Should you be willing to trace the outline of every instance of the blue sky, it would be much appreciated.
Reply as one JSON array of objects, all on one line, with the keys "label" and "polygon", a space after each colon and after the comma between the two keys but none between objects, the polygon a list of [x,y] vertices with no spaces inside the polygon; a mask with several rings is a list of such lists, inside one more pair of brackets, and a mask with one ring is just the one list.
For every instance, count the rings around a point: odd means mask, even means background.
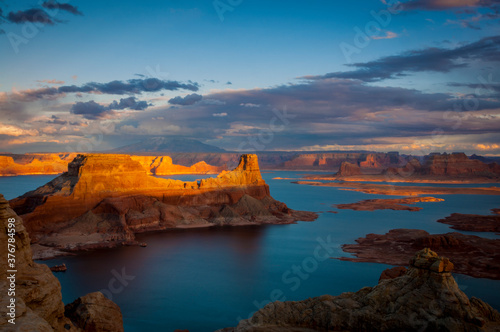
[{"label": "blue sky", "polygon": [[[380,151],[395,150],[416,154],[434,151],[465,151],[469,153],[500,154],[499,139],[499,36],[500,3],[496,0],[465,0],[359,1],[343,2],[322,0],[285,2],[237,0],[195,1],[6,1],[0,1],[1,16],[0,57],[2,72],[0,79],[0,139],[5,151],[19,152],[36,151],[102,150],[156,136],[177,136],[193,138],[228,149],[291,150],[367,149]],[[279,131],[269,125],[278,110],[285,109],[294,117]],[[130,85],[124,90],[116,90],[116,81]],[[254,137],[259,143],[246,144]]]}]

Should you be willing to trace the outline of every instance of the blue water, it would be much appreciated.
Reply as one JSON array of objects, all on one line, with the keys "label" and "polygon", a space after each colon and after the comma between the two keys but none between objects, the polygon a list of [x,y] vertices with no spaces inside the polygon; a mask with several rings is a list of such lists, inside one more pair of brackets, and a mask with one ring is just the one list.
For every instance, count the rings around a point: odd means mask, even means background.
[{"label": "blue water", "polygon": [[[322,212],[316,222],[299,222],[298,224],[182,230],[138,236],[140,241],[148,242],[147,248],[127,247],[89,252],[73,257],[64,257],[45,262],[51,265],[66,263],[68,272],[55,274],[61,282],[64,302],[68,303],[85,293],[101,290],[121,307],[126,331],[189,329],[191,331],[212,331],[219,328],[236,325],[239,320],[247,317],[265,303],[274,300],[298,300],[324,294],[336,295],[348,291],[355,291],[363,287],[376,285],[380,274],[388,265],[381,264],[344,262],[332,259],[318,260],[314,255],[320,241],[332,243],[328,257],[348,256],[339,247],[345,243],[353,243],[355,239],[370,233],[385,233],[394,228],[412,228],[423,229],[431,233],[444,233],[452,231],[449,226],[435,221],[454,212],[488,214],[491,208],[499,207],[499,196],[456,195],[438,195],[444,202],[418,203],[423,209],[417,212],[384,210],[380,211],[363,211],[337,210],[331,204],[349,203],[371,198],[383,198],[388,196],[372,195],[330,187],[320,187],[292,184],[290,180],[271,180],[275,177],[297,178],[304,173],[292,172],[263,173],[274,198],[284,202],[291,208],[318,212],[336,210],[338,214]],[[500,281],[473,278],[455,274],[459,286],[470,296],[477,296],[500,310]],[[36,176],[11,178],[0,178],[0,193],[6,183],[11,187],[10,192],[18,194],[36,187],[42,180]],[[463,232],[491,238],[499,238],[495,234]],[[325,249],[320,249],[321,255],[327,254]],[[300,266],[300,272],[292,272]]]},{"label": "blue water", "polygon": [[59,175],[29,175],[27,176],[20,176],[4,177],[0,177],[0,193],[8,200],[12,199],[46,184]]}]

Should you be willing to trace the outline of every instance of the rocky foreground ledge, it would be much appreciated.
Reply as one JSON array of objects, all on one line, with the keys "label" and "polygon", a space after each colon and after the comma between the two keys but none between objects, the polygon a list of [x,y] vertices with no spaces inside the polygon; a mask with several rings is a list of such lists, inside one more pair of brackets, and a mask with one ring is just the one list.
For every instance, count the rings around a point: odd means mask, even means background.
[{"label": "rocky foreground ledge", "polygon": [[[70,331],[74,332],[83,331],[89,332],[94,331],[123,331],[122,315],[119,307],[100,292],[91,293],[79,298],[74,302],[65,307],[62,301],[61,287],[59,282],[46,265],[35,263],[32,259],[29,236],[24,226],[23,221],[9,206],[3,195],[0,194],[0,241],[3,247],[0,251],[0,289],[2,296],[0,296],[0,331],[35,331],[39,332],[60,331]],[[13,243],[15,247],[14,255],[15,259],[14,267],[16,272],[6,272],[13,267],[8,265],[8,252],[7,243]],[[9,220],[16,220],[9,224]],[[15,229],[15,233],[8,230]],[[11,238],[10,234],[14,234]]]},{"label": "rocky foreground ledge", "polygon": [[10,201],[12,207],[25,221],[25,225],[35,245],[35,258],[49,258],[64,252],[116,246],[135,243],[135,234],[175,228],[271,224],[285,224],[300,221],[314,221],[317,217],[316,213],[293,210],[270,196],[269,188],[261,176],[256,155],[242,155],[238,166],[232,171],[223,171],[216,177],[190,182],[159,178],[149,175],[139,161],[127,155],[112,155],[93,154],[77,156],[68,166],[68,171],[45,185]]},{"label": "rocky foreground ledge", "polygon": [[243,320],[234,328],[228,328],[218,331],[223,332],[334,331],[500,331],[500,314],[486,303],[474,297],[469,299],[459,288],[451,274],[454,265],[446,258],[441,257],[427,248],[417,252],[410,261],[409,269],[398,277],[380,280],[376,287],[366,287],[354,293],[344,293],[338,296],[325,295],[301,301],[274,302],[267,305],[248,320]]}]

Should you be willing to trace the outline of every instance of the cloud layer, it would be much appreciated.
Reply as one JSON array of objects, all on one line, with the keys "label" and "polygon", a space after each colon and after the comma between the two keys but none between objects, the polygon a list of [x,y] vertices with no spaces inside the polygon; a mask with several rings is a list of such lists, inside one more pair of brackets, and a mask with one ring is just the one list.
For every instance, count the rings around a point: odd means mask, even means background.
[{"label": "cloud layer", "polygon": [[425,72],[435,72],[446,73],[458,68],[468,67],[471,62],[478,60],[494,63],[500,63],[500,36],[486,37],[478,41],[450,49],[433,47],[420,50],[416,50],[408,51],[398,55],[384,57],[377,60],[363,63],[357,63],[349,65],[358,69],[345,72],[334,72],[318,76],[308,76],[302,77],[308,79],[327,79],[331,78],[352,79],[357,79],[367,82],[371,82],[401,77],[406,76],[410,73]]}]

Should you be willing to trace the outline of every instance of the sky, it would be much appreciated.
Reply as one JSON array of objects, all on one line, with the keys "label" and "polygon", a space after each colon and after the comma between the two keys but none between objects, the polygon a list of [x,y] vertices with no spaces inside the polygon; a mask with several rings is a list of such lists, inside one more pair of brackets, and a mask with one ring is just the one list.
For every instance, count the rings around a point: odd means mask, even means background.
[{"label": "sky", "polygon": [[398,151],[405,154],[422,155],[434,152],[461,152],[500,156],[500,0],[367,0],[351,1],[313,0],[308,1],[214,0],[111,1],[0,0],[0,151],[17,153],[36,152],[104,151],[154,137],[174,137],[191,138],[232,151],[318,151],[341,150]]}]

